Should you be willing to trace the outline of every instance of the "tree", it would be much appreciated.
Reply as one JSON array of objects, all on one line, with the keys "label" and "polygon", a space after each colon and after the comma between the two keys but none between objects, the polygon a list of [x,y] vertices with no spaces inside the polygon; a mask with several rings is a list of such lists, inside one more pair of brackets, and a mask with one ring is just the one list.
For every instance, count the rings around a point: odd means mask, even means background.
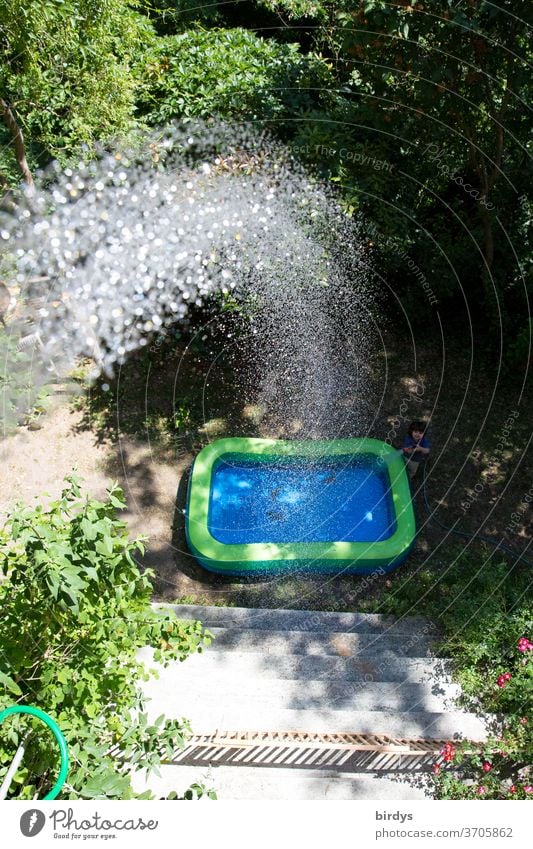
[{"label": "tree", "polygon": [[[375,128],[407,141],[403,169],[416,185],[417,200],[410,205],[417,216],[448,222],[471,244],[471,280],[476,275],[483,282],[486,311],[493,313],[495,295],[503,280],[495,268],[495,229],[498,205],[517,205],[522,181],[518,175],[525,162],[529,122],[524,107],[531,84],[528,60],[532,57],[524,21],[527,13],[526,2],[503,2],[498,5],[482,2],[454,3],[444,0],[427,6],[417,2],[387,3],[380,0],[363,4],[354,12],[340,12],[344,35],[344,73],[351,83],[354,97],[375,111]],[[501,244],[507,264],[511,257]]]},{"label": "tree", "polygon": [[[325,175],[336,178],[351,206],[365,212],[370,220],[369,238],[387,276],[405,299],[405,271],[400,256],[407,253],[432,281],[441,303],[462,303],[461,286],[475,315],[498,323],[501,314],[509,329],[528,335],[528,327],[524,325],[525,299],[531,291],[531,250],[524,232],[531,213],[528,188],[531,184],[530,121],[526,105],[531,97],[531,45],[527,24],[529,5],[525,0],[502,0],[498,4],[473,0],[459,4],[452,0],[433,2],[369,0],[355,3],[344,0],[260,0],[259,5],[278,11],[281,17],[307,30],[303,38],[314,32],[315,48],[331,61],[337,97],[334,109],[311,111],[301,123],[296,145],[305,150],[330,150],[327,156],[316,157]],[[417,315],[423,317],[428,313],[418,299]]]},{"label": "tree", "polygon": [[[128,130],[132,124],[135,82],[129,68],[135,56],[155,35],[149,20],[136,9],[137,3],[119,0],[5,0],[2,7],[2,22],[0,26],[0,91],[5,107],[26,137],[31,168],[52,158],[64,159],[82,144],[92,144]],[[12,146],[8,144],[0,159],[0,170],[12,184],[17,179]],[[2,140],[9,142],[14,131],[5,129]]]},{"label": "tree", "polygon": [[13,142],[16,160],[23,177],[24,182],[31,186],[33,185],[33,178],[27,162],[25,145],[22,132],[13,114],[12,110],[6,101],[0,97],[0,107],[2,112],[4,123],[11,134]]}]

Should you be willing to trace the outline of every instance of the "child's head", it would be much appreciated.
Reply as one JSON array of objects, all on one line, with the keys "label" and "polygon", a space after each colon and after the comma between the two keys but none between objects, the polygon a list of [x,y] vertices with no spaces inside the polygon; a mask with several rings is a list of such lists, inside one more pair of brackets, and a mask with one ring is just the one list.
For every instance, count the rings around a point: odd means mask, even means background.
[{"label": "child's head", "polygon": [[427,425],[425,422],[417,420],[410,423],[408,429],[408,433],[411,438],[419,439],[424,435]]}]

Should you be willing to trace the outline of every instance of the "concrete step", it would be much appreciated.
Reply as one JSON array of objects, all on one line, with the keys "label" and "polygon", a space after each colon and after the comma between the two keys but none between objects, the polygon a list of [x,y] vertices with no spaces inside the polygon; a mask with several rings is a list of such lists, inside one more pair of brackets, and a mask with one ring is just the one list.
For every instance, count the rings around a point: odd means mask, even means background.
[{"label": "concrete step", "polygon": [[[191,674],[195,673],[208,679],[212,676],[225,675],[230,679],[238,669],[239,681],[277,678],[282,680],[301,679],[360,683],[368,683],[372,681],[416,683],[431,683],[438,688],[451,681],[451,668],[448,661],[435,658],[415,658],[392,655],[386,659],[375,653],[350,657],[311,654],[285,655],[266,654],[260,651],[232,651],[227,653],[214,651],[213,645],[201,653],[190,656],[184,664],[174,665],[177,676],[183,671]],[[138,654],[149,663],[153,654],[150,648],[144,648]]]},{"label": "concrete step", "polygon": [[331,655],[345,658],[364,655],[379,655],[381,660],[394,659],[398,657],[431,657],[434,641],[426,636],[415,635],[411,637],[402,639],[384,634],[377,635],[353,632],[310,631],[306,632],[283,630],[282,631],[215,627],[208,628],[215,638],[209,650],[217,652],[250,651],[285,656],[290,655],[313,655],[326,656]]},{"label": "concrete step", "polygon": [[352,708],[359,710],[438,711],[455,708],[454,701],[460,694],[460,687],[454,683],[441,685],[425,683],[376,681],[349,682],[336,680],[296,679],[283,679],[264,676],[260,678],[243,675],[237,666],[233,673],[227,668],[206,670],[197,665],[194,669],[187,669],[187,663],[180,668],[159,669],[159,678],[151,686],[152,698],[176,701],[176,706],[195,705],[199,702],[206,702],[215,693],[218,700],[228,703],[238,702],[253,711],[267,704],[273,707],[301,710],[327,705],[333,710]]},{"label": "concrete step", "polygon": [[370,634],[386,634],[392,636],[434,636],[438,634],[435,624],[421,617],[405,617],[401,619],[377,614],[347,613],[281,609],[228,608],[212,606],[174,605],[172,607],[180,619],[201,621],[207,628],[223,627],[228,628],[300,632],[355,632]]},{"label": "concrete step", "polygon": [[[149,717],[188,718],[195,734],[241,731],[306,731],[316,733],[354,733],[416,739],[486,739],[483,720],[456,707],[460,688],[451,681],[451,664],[432,653],[438,633],[433,624],[417,617],[395,620],[390,617],[352,613],[207,607],[178,605],[173,608],[181,619],[201,621],[214,634],[214,642],[203,652],[164,669],[153,663],[151,649],[143,649],[139,654],[160,676],[144,684]],[[397,799],[424,798],[423,782],[427,779],[428,761],[380,752],[323,751],[318,747],[269,746],[228,750],[216,744],[198,742],[175,758],[180,762],[164,767],[159,792],[163,795],[200,780],[216,789],[220,799]],[[155,776],[148,781],[153,790],[158,786]]]},{"label": "concrete step", "polygon": [[299,710],[274,707],[269,703],[252,707],[246,704],[224,701],[214,692],[210,701],[199,702],[195,695],[189,698],[184,694],[172,694],[168,701],[163,694],[156,695],[149,686],[147,695],[153,698],[152,702],[147,702],[146,708],[151,721],[163,714],[170,718],[187,717],[195,734],[212,734],[218,730],[226,731],[243,730],[307,731],[317,733],[364,733],[413,738],[457,739],[461,736],[480,740],[485,738],[484,726],[478,718],[467,712],[393,711],[345,709],[336,710],[325,704],[320,707],[311,707]]},{"label": "concrete step", "polygon": [[161,776],[152,775],[147,779],[139,772],[133,778],[134,789],[139,792],[149,788],[160,798],[175,790],[181,794],[192,784],[198,782],[216,790],[218,799],[225,800],[369,800],[380,802],[391,800],[411,800],[432,798],[424,788],[429,782],[421,780],[420,776],[413,777],[410,773],[398,774],[389,779],[372,773],[339,773],[335,771],[317,770],[306,770],[274,767],[216,766],[206,767],[173,765],[161,767]]}]

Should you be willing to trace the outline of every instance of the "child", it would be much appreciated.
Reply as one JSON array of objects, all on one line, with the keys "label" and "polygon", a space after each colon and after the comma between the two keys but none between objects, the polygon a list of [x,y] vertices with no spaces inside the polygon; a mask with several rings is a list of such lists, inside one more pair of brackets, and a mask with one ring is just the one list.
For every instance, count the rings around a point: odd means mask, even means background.
[{"label": "child", "polygon": [[412,421],[408,429],[408,434],[405,438],[403,448],[404,459],[406,459],[409,478],[412,479],[415,475],[421,462],[425,460],[430,451],[429,443],[424,434],[427,426],[423,421]]}]

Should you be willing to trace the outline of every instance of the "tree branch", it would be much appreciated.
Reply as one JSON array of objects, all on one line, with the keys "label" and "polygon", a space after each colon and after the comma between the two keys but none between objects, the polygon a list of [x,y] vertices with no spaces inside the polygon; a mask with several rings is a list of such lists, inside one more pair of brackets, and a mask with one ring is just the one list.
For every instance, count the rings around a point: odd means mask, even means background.
[{"label": "tree branch", "polygon": [[31,187],[34,183],[33,178],[27,162],[25,146],[24,140],[22,132],[8,103],[2,98],[0,98],[0,107],[2,110],[4,122],[11,134],[14,145],[16,160],[23,177],[24,182]]}]

